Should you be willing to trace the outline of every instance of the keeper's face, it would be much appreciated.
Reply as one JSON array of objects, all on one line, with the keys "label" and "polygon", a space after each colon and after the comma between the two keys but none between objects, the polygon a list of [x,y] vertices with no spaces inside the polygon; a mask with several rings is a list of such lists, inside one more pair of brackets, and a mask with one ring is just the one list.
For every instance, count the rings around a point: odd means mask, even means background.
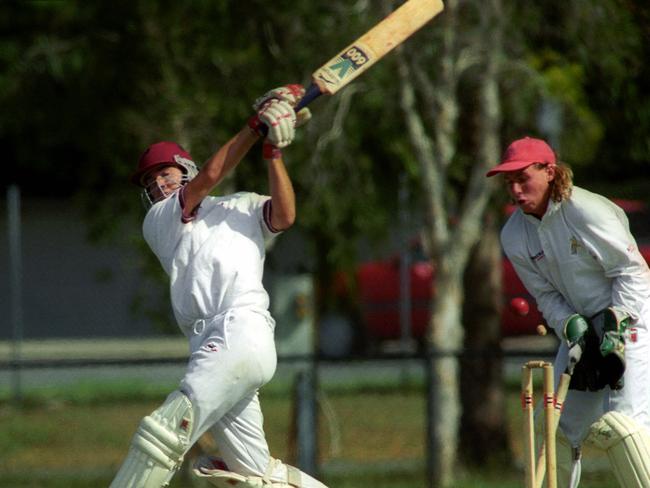
[{"label": "keeper's face", "polygon": [[550,184],[554,177],[555,173],[555,169],[552,165],[533,164],[524,169],[515,172],[505,173],[505,180],[509,194],[513,201],[524,213],[531,214],[539,218],[543,216],[547,208],[550,195]]},{"label": "keeper's face", "polygon": [[145,175],[142,180],[145,190],[153,204],[168,197],[175,191],[182,186],[183,180],[183,172],[176,166],[169,165],[154,169]]}]

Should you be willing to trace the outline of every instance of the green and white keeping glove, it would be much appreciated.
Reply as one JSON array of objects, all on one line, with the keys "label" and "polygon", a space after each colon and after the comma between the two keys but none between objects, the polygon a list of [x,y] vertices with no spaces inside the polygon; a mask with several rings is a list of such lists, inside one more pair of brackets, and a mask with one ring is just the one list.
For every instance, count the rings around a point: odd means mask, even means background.
[{"label": "green and white keeping glove", "polygon": [[600,348],[601,354],[605,357],[611,354],[615,354],[623,359],[625,352],[625,344],[624,333],[629,328],[631,318],[626,312],[616,307],[609,307],[601,312],[603,315],[603,337],[600,344]]},{"label": "green and white keeping glove", "polygon": [[620,389],[623,385],[623,375],[626,366],[625,355],[625,339],[624,335],[626,331],[630,326],[631,318],[626,312],[616,307],[610,307],[601,311],[597,316],[602,316],[603,326],[603,335],[599,345],[599,350],[602,357],[601,372],[603,377],[603,381],[613,389]]},{"label": "green and white keeping glove", "polygon": [[589,329],[589,325],[586,318],[578,314],[574,314],[567,319],[563,328],[563,335],[567,343],[569,350],[569,358],[567,367],[569,374],[573,374],[575,367],[580,361],[586,349],[586,335]]},{"label": "green and white keeping glove", "polygon": [[583,315],[575,314],[566,319],[563,329],[563,335],[569,349],[567,371],[571,375],[570,389],[584,391],[597,391],[605,387],[601,380],[600,369],[601,356],[598,347],[598,339],[590,322]]}]

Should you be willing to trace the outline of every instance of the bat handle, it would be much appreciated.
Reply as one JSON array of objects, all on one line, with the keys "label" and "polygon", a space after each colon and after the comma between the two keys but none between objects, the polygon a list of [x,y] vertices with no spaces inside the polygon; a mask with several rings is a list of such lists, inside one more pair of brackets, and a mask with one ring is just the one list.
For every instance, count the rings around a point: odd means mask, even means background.
[{"label": "bat handle", "polygon": [[305,107],[314,100],[322,94],[321,90],[315,83],[311,83],[307,89],[303,97],[295,108],[296,113],[300,110]]}]

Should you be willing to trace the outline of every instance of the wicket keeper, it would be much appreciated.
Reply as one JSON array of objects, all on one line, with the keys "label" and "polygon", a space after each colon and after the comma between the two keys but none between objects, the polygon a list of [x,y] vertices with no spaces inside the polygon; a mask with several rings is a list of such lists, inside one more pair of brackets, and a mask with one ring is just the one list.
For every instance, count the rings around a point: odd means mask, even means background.
[{"label": "wicket keeper", "polygon": [[627,488],[650,487],[650,332],[650,271],[638,248],[623,210],[606,198],[573,185],[573,175],[569,167],[558,160],[552,148],[543,140],[526,137],[510,143],[500,163],[487,172],[487,176],[502,175],[509,195],[518,208],[510,217],[501,232],[501,242],[518,275],[537,303],[546,320],[561,340],[555,361],[556,385],[560,374],[566,370],[573,375],[561,418],[557,446],[559,487],[577,487],[580,479],[580,445],[590,443],[606,451],[620,486]]}]

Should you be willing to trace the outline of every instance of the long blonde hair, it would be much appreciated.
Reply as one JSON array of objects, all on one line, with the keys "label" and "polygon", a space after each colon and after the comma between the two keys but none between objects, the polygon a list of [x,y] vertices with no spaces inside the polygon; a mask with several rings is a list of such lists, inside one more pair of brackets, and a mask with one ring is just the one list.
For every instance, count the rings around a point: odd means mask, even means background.
[{"label": "long blonde hair", "polygon": [[[561,202],[570,198],[573,186],[573,173],[571,169],[567,164],[558,161],[555,166],[555,175],[553,180],[550,184],[551,189],[550,198],[555,202]],[[543,169],[546,165],[546,163],[535,163],[536,169]]]},{"label": "long blonde hair", "polygon": [[573,172],[568,165],[562,162],[557,162],[555,169],[555,177],[551,184],[551,191],[550,198],[556,202],[560,202],[569,199],[571,195],[573,186]]}]

